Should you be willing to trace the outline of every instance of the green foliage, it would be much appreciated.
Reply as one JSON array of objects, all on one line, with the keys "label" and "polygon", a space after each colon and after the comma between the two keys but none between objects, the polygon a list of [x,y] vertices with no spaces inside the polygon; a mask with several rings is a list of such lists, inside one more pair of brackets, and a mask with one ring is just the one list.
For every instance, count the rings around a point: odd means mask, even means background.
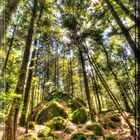
[{"label": "green foliage", "polygon": [[55,117],[51,120],[46,123],[46,126],[52,129],[53,130],[64,130],[65,128],[65,121],[62,117],[58,116],[60,117]]},{"label": "green foliage", "polygon": [[77,124],[84,124],[87,120],[87,113],[84,109],[80,108],[82,109],[79,109],[73,112],[72,119],[73,122]]},{"label": "green foliage", "polygon": [[78,23],[75,16],[73,14],[65,13],[67,14],[63,14],[62,17],[63,22],[62,23],[63,27],[68,28],[68,29],[73,31],[74,30],[75,30]]},{"label": "green foliage", "polygon": [[94,134],[99,136],[102,135],[102,127],[98,124],[93,124],[89,125],[85,128],[88,130],[94,131]]},{"label": "green foliage", "polygon": [[85,134],[81,133],[75,133],[71,135],[70,140],[86,140],[87,138],[87,136]]},{"label": "green foliage", "polygon": [[46,138],[44,139],[53,138],[57,138],[59,137],[55,134],[56,133],[52,131],[49,127],[44,127],[46,128],[42,129],[38,132],[38,137],[41,138]]},{"label": "green foliage", "polygon": [[35,122],[31,121],[29,123],[29,129],[31,129],[35,130]]}]

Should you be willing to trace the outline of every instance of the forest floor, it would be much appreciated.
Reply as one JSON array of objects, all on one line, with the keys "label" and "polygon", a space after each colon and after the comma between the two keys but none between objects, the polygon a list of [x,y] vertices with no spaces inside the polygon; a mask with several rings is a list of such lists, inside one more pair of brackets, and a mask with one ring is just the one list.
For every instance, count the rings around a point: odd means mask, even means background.
[{"label": "forest floor", "polygon": [[[115,128],[105,129],[104,128],[103,132],[105,136],[107,135],[111,135],[115,136],[116,140],[135,140],[135,138],[130,135],[130,131],[127,125],[122,117],[121,116],[121,121],[117,123],[116,122],[116,126]],[[43,125],[35,125],[35,129],[33,130],[29,129],[28,134],[25,133],[25,128],[23,127],[18,127],[18,132],[17,130],[18,138],[18,140],[20,140],[19,138],[22,137],[26,138],[26,135],[34,135],[36,137],[38,136],[38,132],[42,129],[46,127]],[[67,126],[75,131],[72,132],[75,133],[73,132],[78,132],[82,133],[90,135],[89,134],[91,133],[92,135],[92,132],[88,130],[85,129],[85,127],[90,123],[89,120],[86,124],[82,125],[78,125],[74,124],[70,121],[68,119]],[[55,131],[56,133],[59,137],[59,139],[57,140],[69,140],[70,134],[68,134],[63,131]],[[1,139],[3,132],[4,128],[4,124],[0,124],[0,139]],[[103,140],[103,136],[99,136],[98,139],[99,140]],[[131,122],[134,126],[134,120],[130,119]],[[88,138],[87,140],[93,140],[89,138]],[[28,140],[30,139],[26,139],[24,140]]]}]

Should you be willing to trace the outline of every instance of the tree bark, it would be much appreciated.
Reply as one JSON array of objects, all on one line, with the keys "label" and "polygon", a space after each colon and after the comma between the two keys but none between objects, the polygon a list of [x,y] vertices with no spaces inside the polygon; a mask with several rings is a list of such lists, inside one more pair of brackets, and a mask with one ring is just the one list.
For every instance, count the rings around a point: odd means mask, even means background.
[{"label": "tree bark", "polygon": [[81,64],[83,73],[84,80],[85,88],[87,99],[89,109],[90,115],[91,122],[92,121],[94,121],[93,114],[93,110],[91,104],[91,99],[89,87],[88,82],[88,78],[86,73],[85,64],[85,60],[84,59],[82,50],[81,50],[79,46],[79,52]]},{"label": "tree bark", "polygon": [[24,96],[23,107],[21,116],[20,123],[21,126],[25,126],[27,121],[29,107],[30,97],[30,91],[32,79],[33,73],[33,69],[32,68],[34,65],[34,59],[36,51],[36,49],[35,49],[32,54],[32,58],[29,68],[28,76],[26,84],[25,93],[24,91]]}]

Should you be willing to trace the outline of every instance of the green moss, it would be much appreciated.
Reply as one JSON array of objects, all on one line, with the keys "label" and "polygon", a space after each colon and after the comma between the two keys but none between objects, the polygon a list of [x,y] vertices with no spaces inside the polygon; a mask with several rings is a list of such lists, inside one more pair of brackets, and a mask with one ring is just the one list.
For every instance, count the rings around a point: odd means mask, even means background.
[{"label": "green moss", "polygon": [[35,130],[35,122],[31,121],[29,123],[29,129],[31,129]]},{"label": "green moss", "polygon": [[113,136],[107,136],[106,135],[105,140],[115,140],[117,139]]},{"label": "green moss", "polygon": [[71,135],[70,140],[87,140],[87,136],[85,134],[81,133],[75,133]]},{"label": "green moss", "polygon": [[53,138],[58,138],[57,134],[50,129],[49,127],[45,127],[45,128],[40,130],[38,133],[38,137],[41,138],[45,139],[46,140],[47,137],[47,139],[50,138],[48,139]]},{"label": "green moss", "polygon": [[64,130],[65,128],[65,121],[62,117],[58,116],[60,117],[56,117],[46,123],[46,126],[49,127],[54,130]]},{"label": "green moss", "polygon": [[49,102],[51,103],[45,108],[41,111],[37,118],[37,123],[42,124],[45,122],[49,121],[50,120],[55,117],[60,116],[64,118],[67,118],[68,115],[67,114],[60,104],[56,102],[52,101],[53,102]]},{"label": "green moss", "polygon": [[88,130],[94,131],[94,134],[99,136],[102,135],[102,129],[100,125],[98,124],[91,124],[93,125],[89,125],[85,128]]},{"label": "green moss", "polygon": [[72,116],[72,121],[77,124],[84,124],[87,120],[87,114],[85,110],[83,109],[79,109],[75,111],[74,112]]}]

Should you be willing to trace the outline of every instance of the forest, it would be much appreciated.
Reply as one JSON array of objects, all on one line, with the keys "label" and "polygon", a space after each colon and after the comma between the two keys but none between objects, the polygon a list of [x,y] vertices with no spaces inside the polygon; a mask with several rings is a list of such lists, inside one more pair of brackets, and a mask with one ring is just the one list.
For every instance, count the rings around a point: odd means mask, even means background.
[{"label": "forest", "polygon": [[140,0],[1,0],[0,3],[0,139],[4,140],[140,140],[140,46]]}]

